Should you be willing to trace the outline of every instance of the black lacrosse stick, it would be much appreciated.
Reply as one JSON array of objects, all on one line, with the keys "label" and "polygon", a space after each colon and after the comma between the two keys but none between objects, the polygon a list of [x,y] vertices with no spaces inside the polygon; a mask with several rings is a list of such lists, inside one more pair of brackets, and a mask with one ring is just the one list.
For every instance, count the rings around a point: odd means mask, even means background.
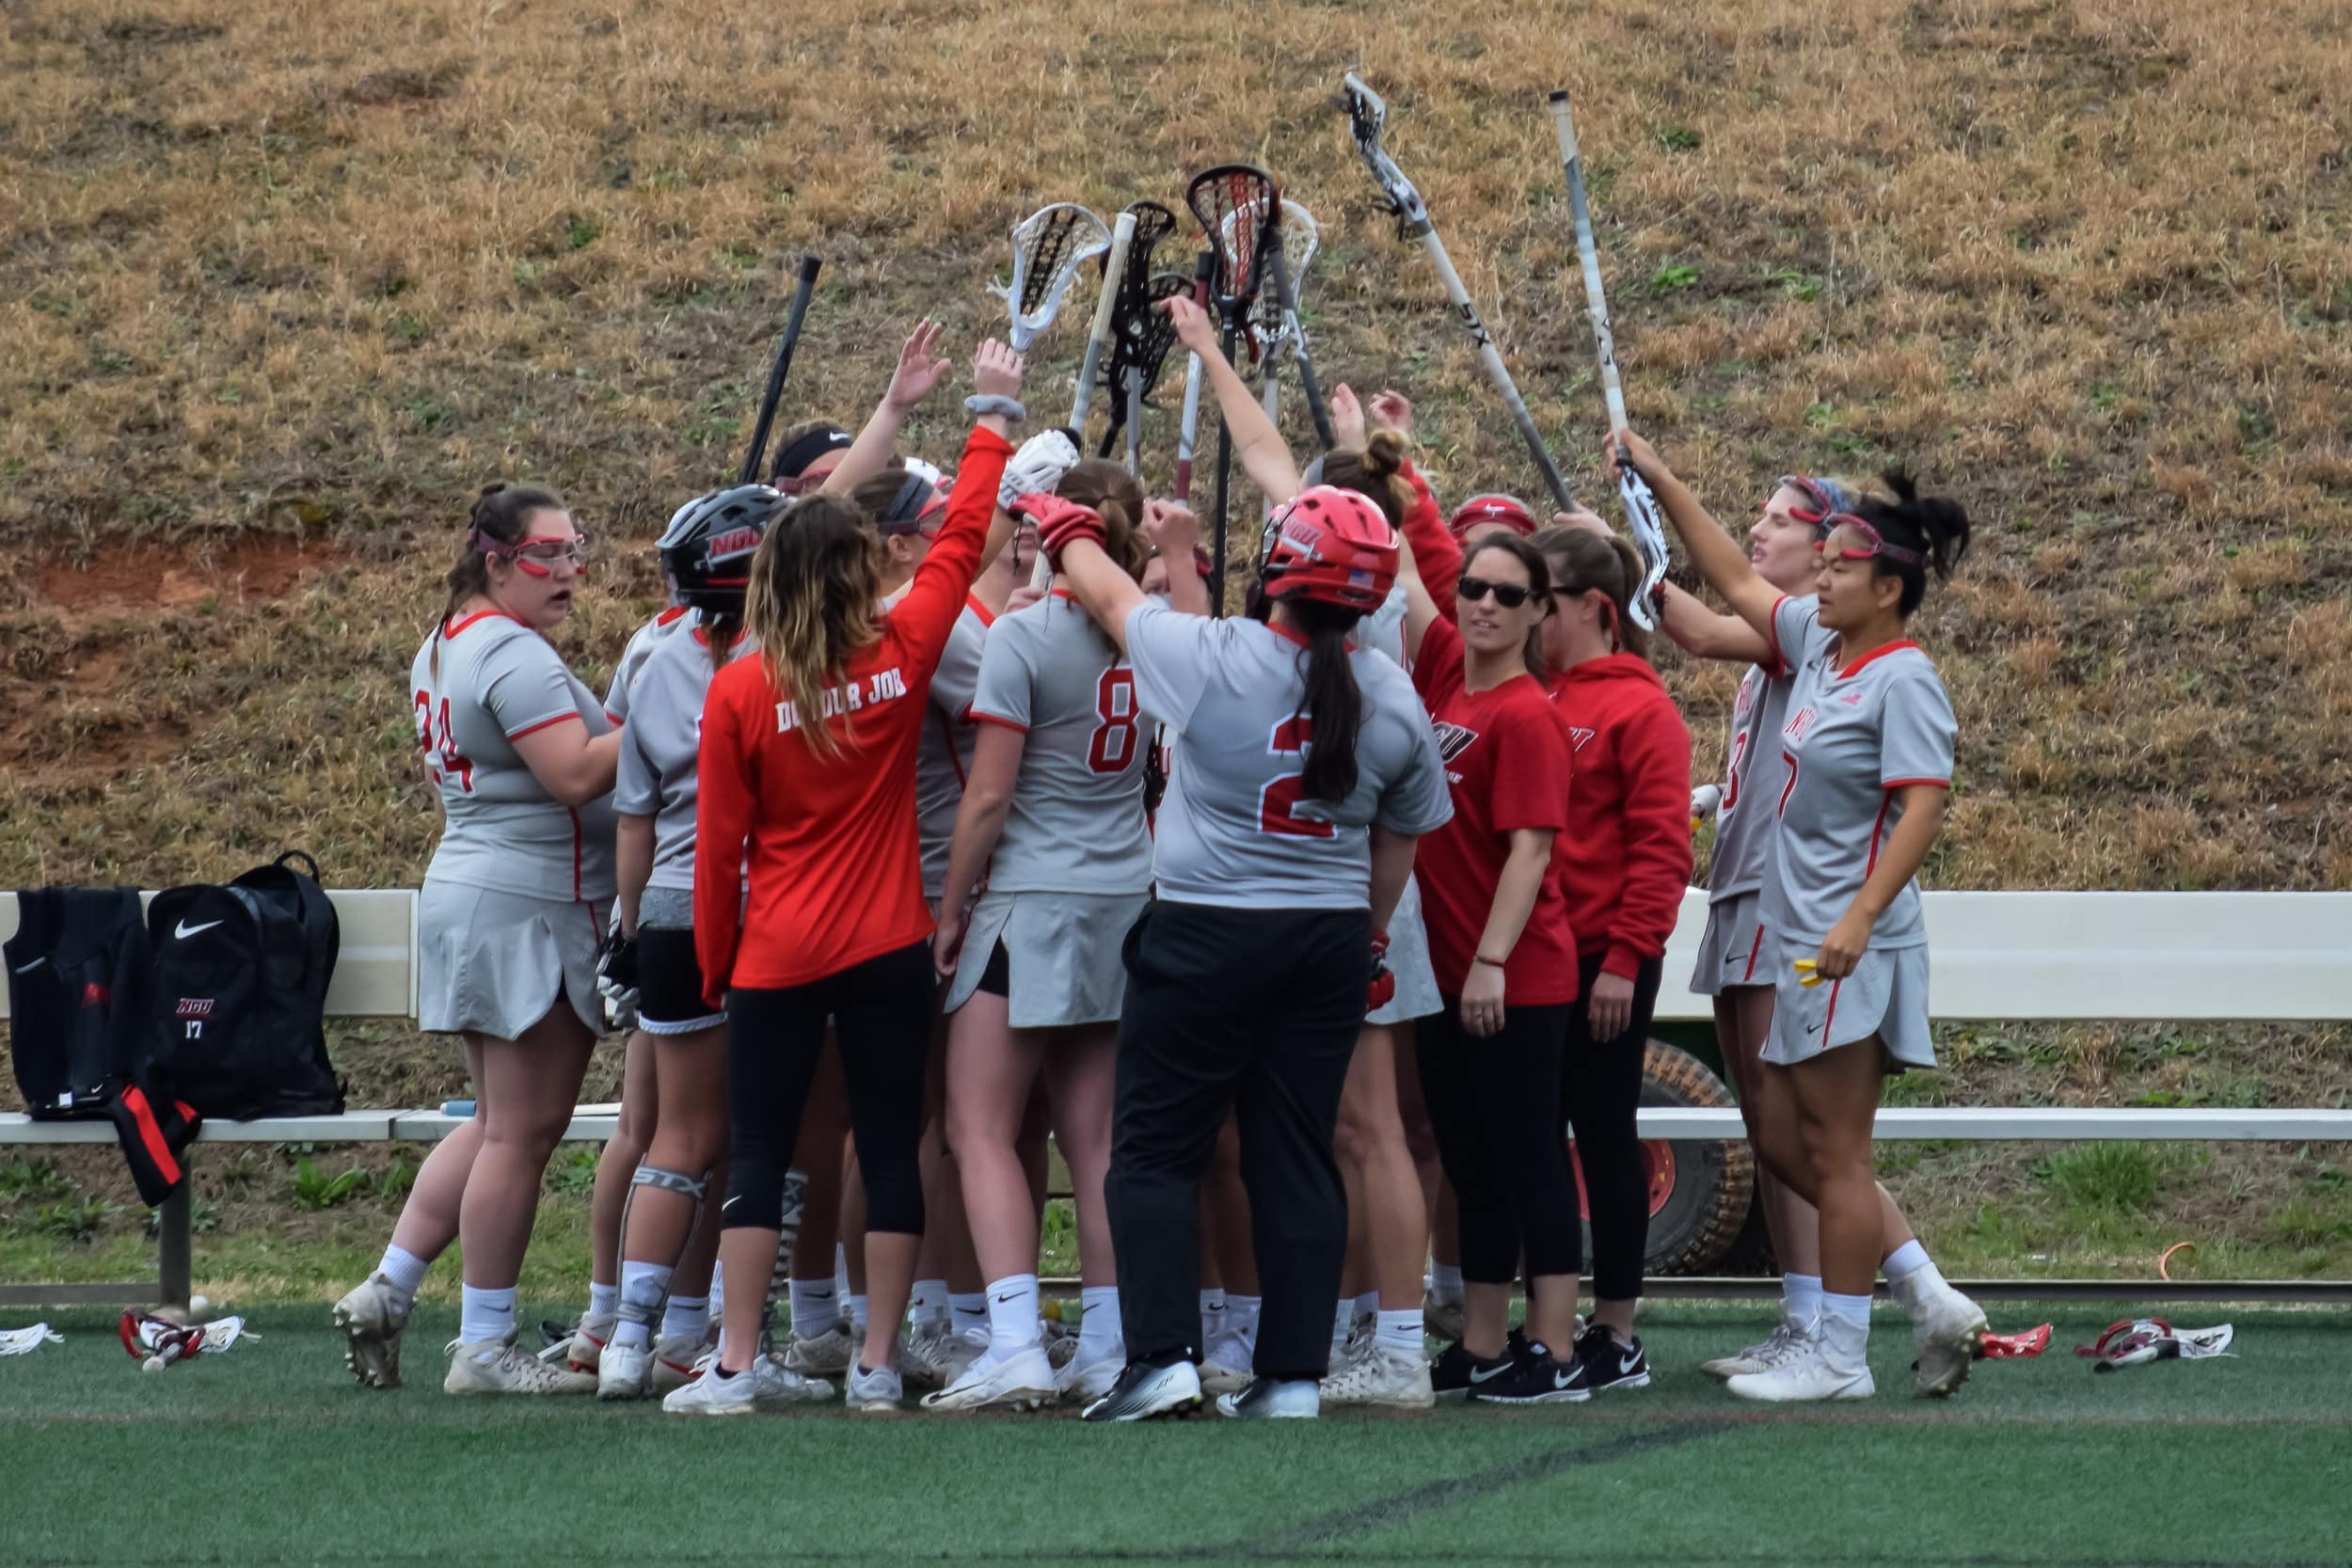
[{"label": "black lacrosse stick", "polygon": [[[1177,274],[1164,273],[1148,279],[1135,312],[1115,317],[1116,338],[1113,359],[1104,374],[1104,385],[1110,393],[1111,420],[1097,455],[1110,456],[1120,436],[1139,411],[1144,400],[1156,387],[1176,337],[1173,319],[1159,306],[1167,299],[1191,292],[1192,280]],[[1130,301],[1122,294],[1120,309],[1124,312]]]},{"label": "black lacrosse stick", "polygon": [[[1269,246],[1279,244],[1279,191],[1270,174],[1253,165],[1232,164],[1213,167],[1195,177],[1186,190],[1186,203],[1202,227],[1216,261],[1210,288],[1220,316],[1222,356],[1231,362],[1234,335],[1242,329],[1259,290]],[[1221,612],[1226,560],[1232,445],[1230,429],[1220,418],[1218,460],[1216,483],[1212,584],[1213,608]]]}]

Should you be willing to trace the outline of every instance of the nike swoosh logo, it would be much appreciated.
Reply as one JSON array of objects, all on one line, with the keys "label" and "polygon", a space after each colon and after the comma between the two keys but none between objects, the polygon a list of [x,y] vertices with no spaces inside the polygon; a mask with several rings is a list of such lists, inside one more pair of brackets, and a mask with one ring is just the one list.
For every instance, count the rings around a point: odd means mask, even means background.
[{"label": "nike swoosh logo", "polygon": [[1017,1298],[1017,1292],[996,1296],[993,1298],[998,1303],[1009,1303]]},{"label": "nike swoosh logo", "polygon": [[224,920],[217,920],[191,927],[183,919],[175,926],[174,935],[177,940],[185,940],[224,924]]},{"label": "nike swoosh logo", "polygon": [[1639,1364],[1640,1356],[1637,1352],[1635,1354],[1620,1357],[1618,1371],[1620,1376],[1630,1374]]},{"label": "nike swoosh logo", "polygon": [[1820,1023],[1806,1026],[1806,1033],[1811,1034],[1816,1034],[1820,1032],[1821,1026]]},{"label": "nike swoosh logo", "polygon": [[30,964],[14,969],[14,973],[20,974],[30,974],[45,965],[49,961],[45,955],[35,958]]},{"label": "nike swoosh logo", "polygon": [[730,1196],[723,1200],[722,1209],[723,1212],[731,1208],[737,1203],[740,1201],[740,1196]]},{"label": "nike swoosh logo", "polygon": [[1511,1369],[1512,1363],[1506,1361],[1501,1365],[1485,1369],[1473,1367],[1469,1371],[1470,1381],[1474,1384],[1482,1384],[1502,1375]]}]

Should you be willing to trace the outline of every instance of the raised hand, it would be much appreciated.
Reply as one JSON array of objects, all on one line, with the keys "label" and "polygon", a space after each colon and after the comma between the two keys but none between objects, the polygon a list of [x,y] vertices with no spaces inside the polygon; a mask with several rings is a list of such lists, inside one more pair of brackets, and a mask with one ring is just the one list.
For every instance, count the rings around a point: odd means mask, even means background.
[{"label": "raised hand", "polygon": [[1187,350],[1206,359],[1218,356],[1220,352],[1214,321],[1205,309],[1188,296],[1175,295],[1162,302],[1159,308],[1167,312],[1174,325],[1178,339]]},{"label": "raised hand", "polygon": [[1197,518],[1188,508],[1175,500],[1147,499],[1141,527],[1160,556],[1171,560],[1190,556],[1200,538]]},{"label": "raised hand", "polygon": [[1606,470],[1613,481],[1622,476],[1619,455],[1620,446],[1630,459],[1634,470],[1655,489],[1662,481],[1672,479],[1672,473],[1650,443],[1629,428],[1623,428],[1613,434],[1604,451]]},{"label": "raised hand", "polygon": [[977,395],[1018,398],[1025,364],[1024,357],[1000,340],[989,339],[981,342],[976,350],[973,362],[975,391]]},{"label": "raised hand", "polygon": [[1392,389],[1384,389],[1375,395],[1370,405],[1371,416],[1377,428],[1392,429],[1409,438],[1415,431],[1414,405],[1406,396]]},{"label": "raised hand", "polygon": [[901,415],[911,412],[930,394],[951,369],[951,361],[944,357],[934,358],[945,327],[928,319],[921,321],[904,343],[884,398],[888,406]]},{"label": "raised hand", "polygon": [[1341,383],[1333,390],[1329,402],[1335,445],[1340,450],[1362,451],[1368,444],[1368,429],[1365,411],[1358,396],[1346,383]]}]

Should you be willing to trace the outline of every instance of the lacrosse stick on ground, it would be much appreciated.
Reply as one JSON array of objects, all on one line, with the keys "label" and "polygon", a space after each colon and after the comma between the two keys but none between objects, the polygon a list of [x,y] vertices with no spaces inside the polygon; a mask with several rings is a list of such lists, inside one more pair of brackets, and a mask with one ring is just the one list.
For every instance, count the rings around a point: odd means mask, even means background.
[{"label": "lacrosse stick on ground", "polygon": [[1589,210],[1585,182],[1566,90],[1553,89],[1549,101],[1563,160],[1588,311],[1596,341],[1601,382],[1609,414],[1612,441],[1617,443],[1620,499],[1645,567],[1644,577],[1629,606],[1634,620],[1645,629],[1657,629],[1657,594],[1669,569],[1670,556],[1655,497],[1634,467],[1618,436],[1629,424]]},{"label": "lacrosse stick on ground", "polygon": [[1311,214],[1299,202],[1280,199],[1276,212],[1279,243],[1269,247],[1269,268],[1274,291],[1260,301],[1260,329],[1263,337],[1263,407],[1271,423],[1278,415],[1278,368],[1283,354],[1295,357],[1321,449],[1329,452],[1336,445],[1334,431],[1299,319],[1297,305],[1297,288],[1319,243],[1319,230]]},{"label": "lacrosse stick on ground", "polygon": [[149,1372],[160,1372],[186,1356],[199,1353],[209,1354],[225,1352],[242,1338],[259,1339],[260,1336],[246,1330],[244,1318],[234,1315],[207,1323],[184,1323],[156,1313],[126,1308],[120,1318],[119,1334],[125,1350]]},{"label": "lacrosse stick on ground", "polygon": [[1087,414],[1091,402],[1098,368],[1113,349],[1114,315],[1126,260],[1137,225],[1133,212],[1122,212],[1118,217],[1104,262],[1102,281],[1088,340],[1076,381],[1069,427],[1075,441],[1083,442]]},{"label": "lacrosse stick on ground", "polygon": [[[1201,172],[1189,185],[1185,199],[1215,248],[1216,265],[1211,287],[1220,319],[1220,351],[1230,363],[1235,336],[1247,322],[1260,290],[1266,257],[1275,245],[1280,198],[1270,174],[1253,166],[1232,163]],[[1214,540],[1211,590],[1215,611],[1221,614],[1227,554],[1232,445],[1230,429],[1220,418],[1218,456],[1214,499]]]},{"label": "lacrosse stick on ground", "polygon": [[[1180,502],[1189,501],[1204,373],[1203,362],[1196,353],[1187,356],[1187,370],[1172,488],[1173,498]],[[1216,268],[1216,251],[1204,250],[1199,258],[1191,292],[1194,302],[1207,309]]]},{"label": "lacrosse stick on ground", "polygon": [[779,338],[756,418],[751,444],[739,476],[739,484],[756,483],[761,478],[768,444],[783,389],[821,264],[819,258],[806,254],[800,263],[797,286],[783,332]]},{"label": "lacrosse stick on ground", "polygon": [[1009,341],[1014,351],[1023,353],[1054,320],[1082,263],[1108,249],[1112,233],[1103,220],[1087,208],[1073,203],[1056,203],[1032,214],[1012,230],[1013,264],[1009,284],[990,284],[990,291],[1007,300],[1010,315]]},{"label": "lacrosse stick on ground", "polygon": [[1485,369],[1518,427],[1560,511],[1575,510],[1573,496],[1523,401],[1500,353],[1472,303],[1431,222],[1422,197],[1380,145],[1386,112],[1385,103],[1351,71],[1343,77],[1343,100],[1358,150],[1383,193],[1388,208],[1398,219],[1402,235],[1420,240],[1449,298],[1478,350]]}]

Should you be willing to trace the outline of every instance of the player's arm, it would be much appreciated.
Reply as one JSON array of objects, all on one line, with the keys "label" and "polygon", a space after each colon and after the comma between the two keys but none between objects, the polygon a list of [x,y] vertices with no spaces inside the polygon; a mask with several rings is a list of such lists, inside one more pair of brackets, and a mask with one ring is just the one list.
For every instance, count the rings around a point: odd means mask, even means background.
[{"label": "player's arm", "polygon": [[1386,931],[1411,874],[1419,835],[1399,833],[1375,823],[1370,831],[1370,872],[1371,923],[1375,931]]},{"label": "player's arm", "polygon": [[1762,637],[1771,637],[1772,610],[1784,594],[1761,578],[1740,547],[1671,470],[1646,440],[1629,430],[1621,430],[1607,451],[1607,467],[1613,478],[1617,474],[1616,444],[1622,442],[1638,474],[1648,483],[1702,577],[1734,611]]},{"label": "player's arm", "polygon": [[623,936],[636,936],[643,891],[647,886],[654,861],[656,838],[656,818],[646,816],[620,815],[616,820],[615,851],[616,895]]},{"label": "player's arm", "polygon": [[1770,668],[1775,658],[1770,639],[1739,616],[1719,614],[1708,609],[1701,601],[1670,583],[1661,585],[1662,604],[1661,626],[1668,637],[1686,652],[1704,659],[1763,664]]},{"label": "player's arm", "polygon": [[697,799],[693,923],[698,963],[705,981],[705,1002],[715,1008],[723,1007],[739,943],[744,850],[758,806],[750,752],[757,744],[756,728],[745,723],[727,676],[731,670],[714,679],[706,704],[697,755]]},{"label": "player's arm", "polygon": [[1889,790],[1903,813],[1848,911],[1824,940],[1816,961],[1816,973],[1824,980],[1838,980],[1851,974],[1867,948],[1877,920],[1917,873],[1945,825],[1948,789],[1942,784],[1915,783]]},{"label": "player's arm", "polygon": [[950,360],[934,357],[945,328],[928,319],[920,322],[905,341],[883,397],[841,460],[827,478],[819,493],[846,498],[859,483],[883,470],[889,465],[907,417],[930,392],[950,368]]},{"label": "player's arm", "polygon": [[1251,481],[1259,486],[1270,505],[1279,505],[1301,489],[1297,468],[1282,437],[1221,350],[1216,325],[1206,311],[1186,295],[1177,295],[1160,303],[1174,324],[1179,340],[1200,359],[1216,394],[1234,453]]},{"label": "player's arm", "polygon": [[1153,499],[1147,500],[1142,527],[1168,570],[1170,606],[1180,612],[1205,616],[1212,613],[1210,594],[1198,564],[1199,529],[1194,514],[1180,502]]},{"label": "player's arm", "polygon": [[1090,539],[1071,540],[1061,550],[1057,566],[1073,594],[1124,655],[1128,653],[1126,625],[1129,614],[1148,598],[1134,579]]},{"label": "player's arm", "polygon": [[993,853],[1008,816],[1025,744],[1026,731],[1015,725],[976,715],[978,733],[953,832],[934,945],[934,967],[943,975],[954,974],[962,944],[966,911]]},{"label": "player's arm", "polygon": [[1461,998],[1461,1016],[1465,1029],[1473,1036],[1486,1037],[1498,1033],[1505,1022],[1504,967],[1526,927],[1549,869],[1554,835],[1553,830],[1522,828],[1510,831],[1508,852]]},{"label": "player's arm", "polygon": [[561,803],[574,808],[611,793],[616,775],[622,734],[618,729],[591,738],[583,722],[575,714],[509,738],[512,745],[538,784]]},{"label": "player's arm", "polygon": [[1403,641],[1408,666],[1419,661],[1423,641],[1432,625],[1440,618],[1440,609],[1421,574],[1418,555],[1409,540],[1400,534],[1398,581],[1406,594],[1406,614],[1403,628]]}]

